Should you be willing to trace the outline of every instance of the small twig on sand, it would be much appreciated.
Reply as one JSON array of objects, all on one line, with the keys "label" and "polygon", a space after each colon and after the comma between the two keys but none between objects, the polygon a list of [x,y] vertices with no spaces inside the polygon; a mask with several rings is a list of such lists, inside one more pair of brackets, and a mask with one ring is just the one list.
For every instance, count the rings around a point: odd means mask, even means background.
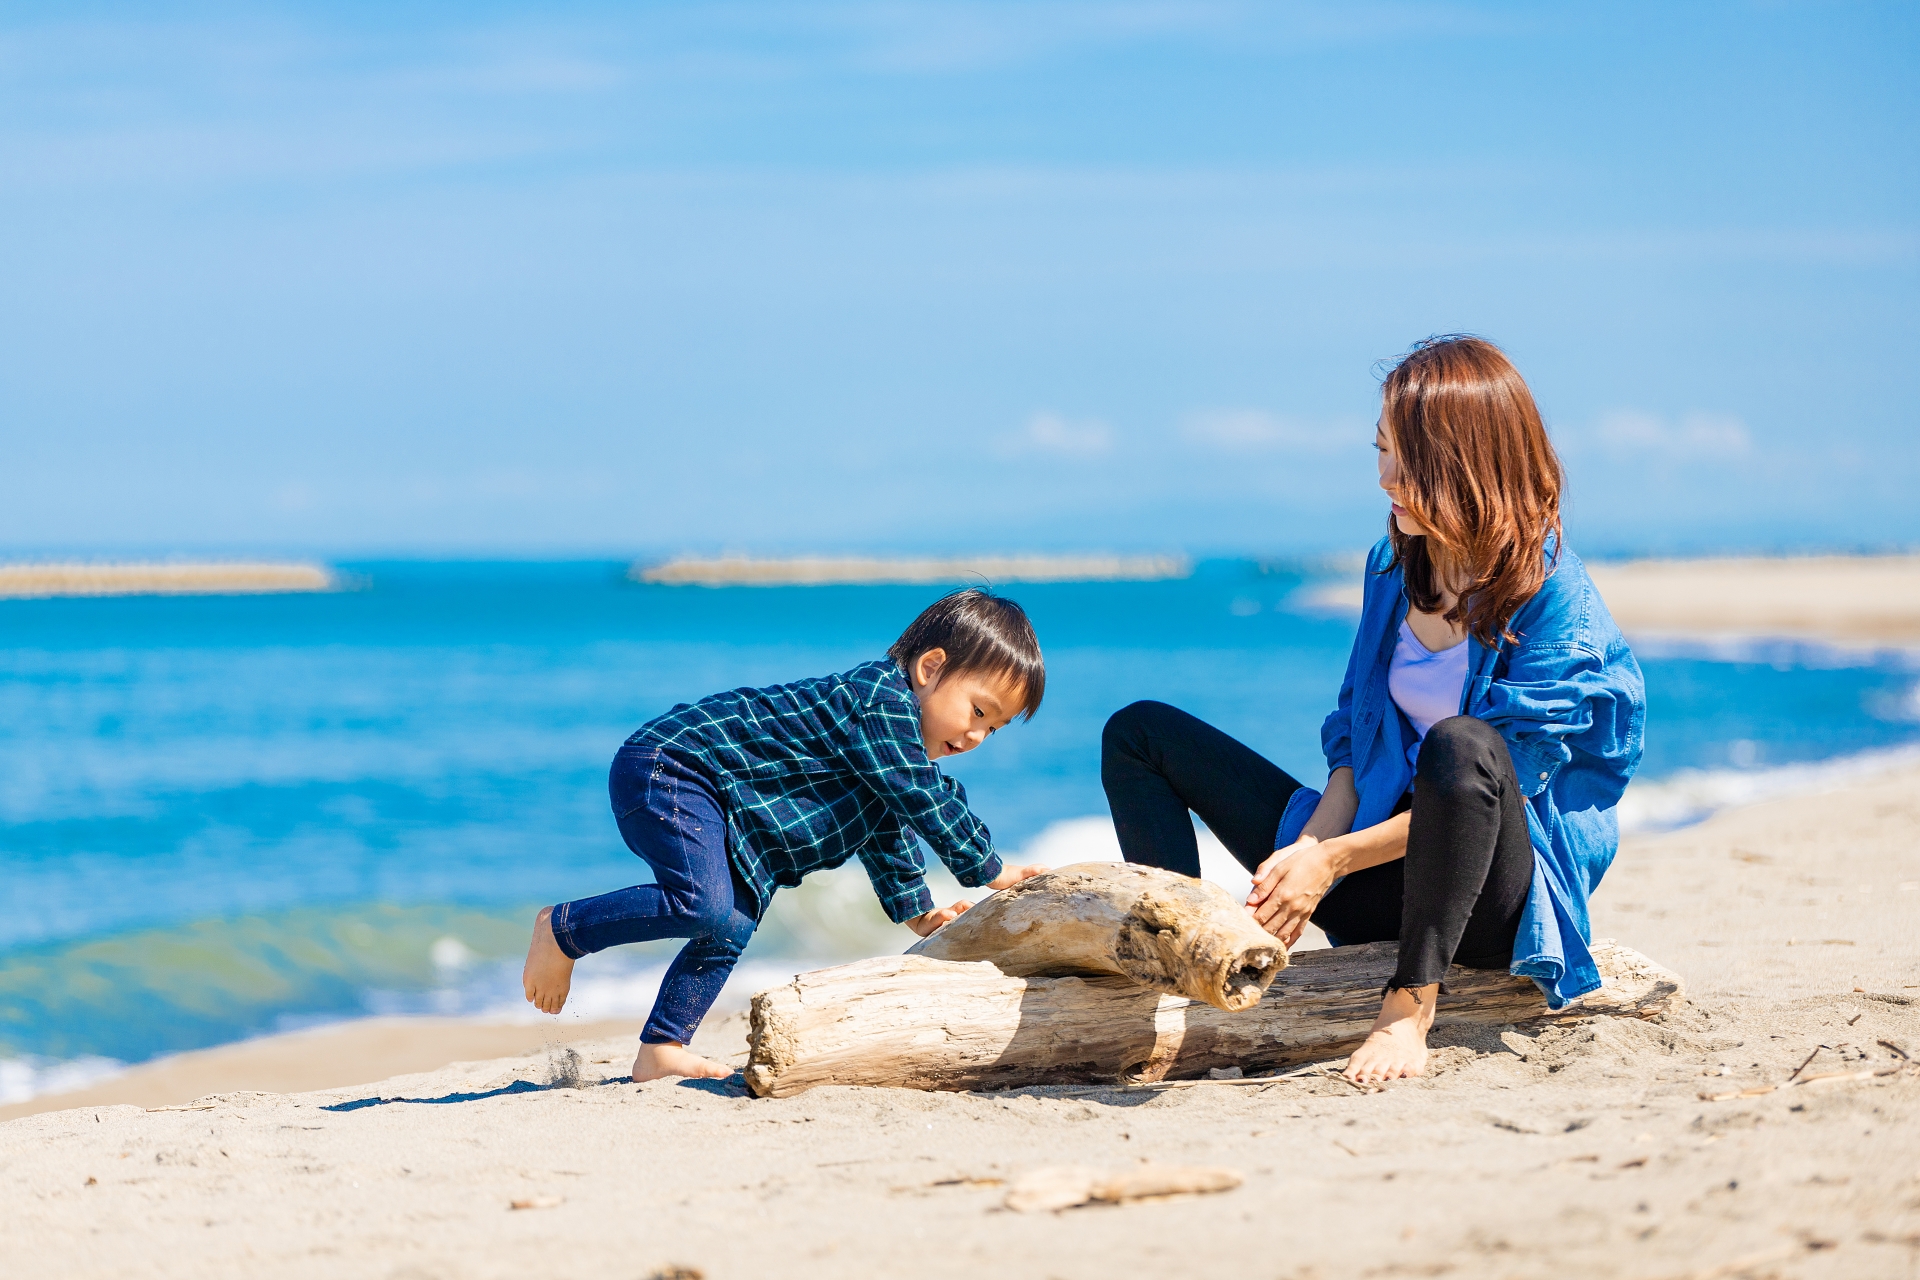
[{"label": "small twig on sand", "polygon": [[1898,1074],[1901,1068],[1869,1068],[1858,1070],[1821,1073],[1805,1077],[1795,1083],[1797,1087],[1823,1083],[1867,1079]]},{"label": "small twig on sand", "polygon": [[1899,1045],[1887,1039],[1880,1039],[1876,1043],[1892,1052],[1904,1061],[1911,1061],[1910,1055]]},{"label": "small twig on sand", "polygon": [[1221,1079],[1213,1078],[1201,1078],[1154,1082],[1123,1087],[1134,1089],[1163,1090],[1201,1086],[1220,1086],[1269,1085],[1288,1080],[1328,1074],[1319,1064],[1282,1074]]},{"label": "small twig on sand", "polygon": [[1792,1083],[1811,1062],[1818,1053],[1829,1048],[1826,1044],[1816,1046],[1788,1078],[1787,1083]]}]

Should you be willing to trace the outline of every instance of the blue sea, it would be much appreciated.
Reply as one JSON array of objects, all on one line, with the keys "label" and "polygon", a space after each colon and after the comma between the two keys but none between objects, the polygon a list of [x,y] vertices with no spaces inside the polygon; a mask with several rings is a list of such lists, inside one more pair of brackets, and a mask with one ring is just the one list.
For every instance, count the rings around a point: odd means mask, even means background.
[{"label": "blue sea", "polygon": [[[393,1012],[507,1013],[520,1008],[517,973],[534,908],[645,879],[608,814],[605,769],[622,739],[653,714],[717,689],[820,675],[879,655],[937,587],[698,588],[636,585],[618,562],[372,563],[341,565],[345,590],[309,595],[0,601],[0,961],[0,1102],[77,1084],[154,1056],[335,1020]],[[1307,780],[1322,777],[1317,731],[1343,672],[1353,621],[1308,603],[1326,565],[1217,559],[1176,581],[1012,586],[1035,620],[1050,666],[1045,708],[950,766],[1005,850],[1041,850],[1056,863],[1099,835],[1098,737],[1107,714],[1134,698],[1165,699],[1213,721]],[[1920,749],[1920,665],[1911,654],[1850,652],[1796,644],[1670,646],[1639,650],[1649,685],[1649,749],[1624,814],[1640,828],[1694,821],[1718,805],[1808,785]],[[902,946],[858,876],[786,894],[749,953],[754,972]],[[660,946],[585,966],[575,1016],[645,1011]]]}]

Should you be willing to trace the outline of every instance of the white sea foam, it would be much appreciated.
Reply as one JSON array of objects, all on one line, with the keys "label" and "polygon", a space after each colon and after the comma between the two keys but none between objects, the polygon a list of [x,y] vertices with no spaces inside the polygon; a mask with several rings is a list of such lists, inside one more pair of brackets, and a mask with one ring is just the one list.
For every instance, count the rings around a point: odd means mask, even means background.
[{"label": "white sea foam", "polygon": [[1814,762],[1755,769],[1683,770],[1657,781],[1631,783],[1618,809],[1622,834],[1671,829],[1701,821],[1720,809],[1834,789],[1902,768],[1920,765],[1920,746],[1907,746],[1861,753]]},{"label": "white sea foam", "polygon": [[84,1088],[127,1070],[127,1064],[115,1059],[92,1055],[69,1059],[58,1059],[32,1055],[0,1058],[0,1105],[19,1103],[42,1095],[69,1092]]},{"label": "white sea foam", "polygon": [[[1120,861],[1122,856],[1111,818],[1101,814],[1053,822],[1019,852],[1013,860],[1057,867],[1088,861]],[[1252,877],[1212,833],[1203,826],[1197,828],[1202,877],[1221,885],[1239,901],[1250,891]]]},{"label": "white sea foam", "polygon": [[[514,959],[475,964],[461,981],[422,991],[369,991],[364,997],[366,1012],[374,1016],[444,1016],[533,1025],[556,1022],[524,1001],[521,985],[521,961]],[[566,1008],[557,1020],[559,1024],[645,1016],[650,1011],[668,964],[657,953],[644,957],[629,956],[614,950],[598,954],[576,967]],[[738,965],[714,1008],[724,1011],[745,1007],[753,993],[791,980],[798,973],[845,961],[843,956],[826,958],[797,956],[749,960]]]}]

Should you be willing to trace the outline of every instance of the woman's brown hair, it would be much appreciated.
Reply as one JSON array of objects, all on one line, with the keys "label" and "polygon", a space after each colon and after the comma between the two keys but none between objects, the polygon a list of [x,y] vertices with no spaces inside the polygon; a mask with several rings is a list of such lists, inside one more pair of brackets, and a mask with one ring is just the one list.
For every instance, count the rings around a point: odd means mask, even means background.
[{"label": "woman's brown hair", "polygon": [[[1493,343],[1470,335],[1446,335],[1419,342],[1384,379],[1381,426],[1397,451],[1402,483],[1396,500],[1429,530],[1468,579],[1446,616],[1486,644],[1516,639],[1507,626],[1516,611],[1540,589],[1550,572],[1545,546],[1551,536],[1557,549],[1561,531],[1560,502],[1565,476],[1530,390],[1505,354]],[[1443,598],[1427,536],[1408,536],[1388,517],[1394,565],[1404,565],[1408,600],[1422,612],[1436,612]]]}]

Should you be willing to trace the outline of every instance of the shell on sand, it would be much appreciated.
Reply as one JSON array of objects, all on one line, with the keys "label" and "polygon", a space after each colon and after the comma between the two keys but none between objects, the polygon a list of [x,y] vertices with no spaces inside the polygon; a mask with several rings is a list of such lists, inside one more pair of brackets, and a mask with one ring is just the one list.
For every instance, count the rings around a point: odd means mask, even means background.
[{"label": "shell on sand", "polygon": [[911,948],[907,954],[952,961],[988,961],[1009,976],[1119,975],[1155,990],[1199,1000],[1232,1013],[1252,1007],[1287,960],[1286,947],[1255,924],[1243,906],[1216,884],[1161,869],[1125,863],[1078,863],[1027,879],[995,894]]}]

